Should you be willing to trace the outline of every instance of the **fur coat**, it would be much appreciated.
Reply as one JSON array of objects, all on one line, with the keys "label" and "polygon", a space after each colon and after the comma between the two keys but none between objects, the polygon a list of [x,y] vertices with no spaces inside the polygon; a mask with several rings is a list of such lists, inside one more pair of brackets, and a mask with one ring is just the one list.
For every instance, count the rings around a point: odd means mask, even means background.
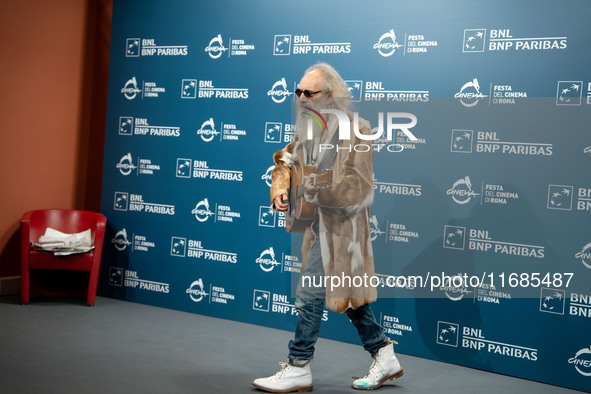
[{"label": "fur coat", "polygon": [[[326,308],[341,314],[348,308],[356,309],[377,299],[377,289],[370,286],[370,278],[375,275],[372,247],[370,237],[370,205],[373,200],[373,150],[372,141],[362,141],[353,134],[353,123],[350,124],[351,140],[340,140],[338,152],[333,165],[333,174],[331,187],[322,189],[315,195],[306,194],[305,198],[317,206],[319,215],[319,234],[322,258],[325,274],[328,278],[326,285]],[[282,150],[274,154],[275,167],[272,173],[271,200],[272,207],[275,197],[287,192],[290,186],[290,167],[299,163],[292,163],[292,157],[303,157],[302,147],[295,139]],[[302,246],[302,273],[304,270],[308,255],[315,241],[315,234],[310,225],[305,231]],[[359,128],[362,134],[372,134],[368,121],[359,118]],[[331,276],[340,277],[341,286],[331,289]],[[356,144],[364,144],[357,153],[353,148]],[[360,287],[354,285],[364,278],[364,274],[366,279]],[[342,277],[351,277],[351,285],[347,280]],[[371,149],[366,152],[362,152],[367,146]]]}]

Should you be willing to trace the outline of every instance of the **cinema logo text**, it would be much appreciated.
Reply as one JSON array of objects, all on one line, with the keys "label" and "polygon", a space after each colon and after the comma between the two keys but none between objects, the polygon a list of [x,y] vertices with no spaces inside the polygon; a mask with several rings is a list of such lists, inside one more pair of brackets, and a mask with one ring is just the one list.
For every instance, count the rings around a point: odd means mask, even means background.
[{"label": "cinema logo text", "polygon": [[222,56],[222,54],[228,50],[223,44],[223,40],[221,34],[216,35],[218,36],[213,37],[210,41],[208,45],[204,50],[212,59],[217,59]]},{"label": "cinema logo text", "polygon": [[568,359],[568,363],[574,366],[576,371],[583,376],[587,377],[591,376],[591,345],[590,347],[581,349],[576,352],[574,356]]},{"label": "cinema logo text", "polygon": [[414,231],[408,228],[408,225],[404,224],[394,223],[389,223],[387,228],[388,232],[387,238],[387,242],[395,242],[408,243],[412,240],[416,240],[420,239],[420,235],[418,231]]},{"label": "cinema logo text", "polygon": [[511,85],[505,84],[492,84],[492,104],[515,104],[517,99],[523,98],[527,98],[527,92],[519,90],[515,88]]},{"label": "cinema logo text", "polygon": [[281,79],[275,82],[270,90],[267,92],[267,96],[270,96],[272,100],[276,103],[284,103],[289,96],[293,94],[288,88],[287,83],[285,78],[281,78]]},{"label": "cinema logo text", "polygon": [[194,302],[200,302],[211,293],[206,292],[204,288],[203,279],[199,278],[191,283],[189,287],[186,291],[190,298]]},{"label": "cinema logo text", "polygon": [[379,225],[378,220],[376,215],[372,215],[370,219],[370,240],[373,242],[380,236],[386,233],[385,232],[381,230]]},{"label": "cinema logo text", "polygon": [[500,300],[508,300],[512,299],[511,293],[498,290],[495,285],[491,283],[487,283],[483,281],[479,286],[476,290],[475,296],[476,301],[488,303],[500,304]]},{"label": "cinema logo text", "polygon": [[396,35],[394,29],[390,29],[390,30],[381,35],[378,41],[373,45],[373,49],[378,51],[381,56],[386,57],[392,56],[396,51],[398,49],[403,47],[403,45],[397,43],[396,39]]},{"label": "cinema logo text", "polygon": [[138,88],[136,77],[134,76],[126,82],[124,86],[121,90],[121,92],[128,100],[132,100],[135,99],[138,94],[142,93],[142,90]]},{"label": "cinema logo text", "polygon": [[394,29],[390,29],[390,30],[382,34],[379,38],[377,42],[373,45],[373,49],[377,51],[382,57],[391,57],[398,49],[402,48],[402,52],[404,55],[408,54],[427,53],[430,48],[439,46],[437,40],[426,40],[424,34],[404,34],[404,43],[399,45]]},{"label": "cinema logo text", "polygon": [[116,233],[114,237],[111,241],[116,250],[120,251],[124,251],[127,247],[127,246],[131,244],[127,237],[127,232],[125,228],[121,230],[120,230]]},{"label": "cinema logo text", "polygon": [[510,190],[512,186],[507,186],[499,184],[488,184],[482,181],[479,189],[477,189],[473,186],[469,176],[466,176],[454,182],[451,188],[447,190],[447,195],[450,195],[453,201],[459,205],[464,205],[469,203],[473,200],[480,201],[480,205],[488,204],[503,205],[507,205],[510,201],[515,201],[519,199],[519,193]]},{"label": "cinema logo text", "polygon": [[152,159],[138,158],[136,166],[134,163],[130,152],[122,157],[116,167],[122,175],[126,176],[130,174],[135,171],[137,175],[153,175],[155,172],[160,170],[160,165],[152,163]]},{"label": "cinema logo text", "polygon": [[477,105],[481,99],[482,99],[490,96],[484,95],[481,91],[480,85],[477,78],[474,78],[473,80],[466,83],[462,86],[459,92],[455,93],[454,98],[458,99],[464,107],[473,107]]},{"label": "cinema logo text", "polygon": [[447,195],[450,195],[454,202],[461,205],[466,204],[470,202],[472,198],[480,196],[480,194],[473,191],[472,186],[469,176],[466,176],[454,182],[451,188],[447,190]]},{"label": "cinema logo text", "polygon": [[259,256],[255,261],[264,272],[272,272],[276,266],[282,272],[292,272],[301,273],[301,263],[300,259],[296,256],[289,255],[282,253],[281,258],[276,255],[273,247],[269,247],[261,252]]},{"label": "cinema logo text", "polygon": [[[467,283],[462,280],[462,273],[457,273],[459,274],[451,276],[449,281],[444,281],[444,285],[440,286],[439,290],[445,293],[446,297],[452,301],[459,301],[465,297],[471,295],[472,291],[468,289]],[[459,277],[459,281],[455,279]]]},{"label": "cinema logo text", "polygon": [[403,336],[403,333],[407,332],[408,333],[413,332],[413,327],[410,325],[401,323],[399,317],[390,315],[383,314],[381,320],[381,324],[386,334],[394,335],[399,336]]},{"label": "cinema logo text", "polygon": [[273,170],[275,167],[275,165],[271,165],[273,166],[268,167],[264,174],[261,176],[261,180],[263,180],[268,187],[271,187],[272,185],[272,178],[271,174]]},{"label": "cinema logo text", "polygon": [[239,141],[240,137],[246,136],[246,131],[240,128],[235,124],[220,122],[220,132],[216,128],[216,124],[213,118],[210,118],[204,121],[199,129],[196,133],[205,142],[210,142],[219,135],[220,136],[219,141]]},{"label": "cinema logo text", "polygon": [[189,287],[186,291],[192,301],[198,303],[204,300],[209,296],[209,300],[208,303],[212,303],[227,304],[235,300],[235,295],[229,292],[222,286],[211,284],[207,288],[204,283],[203,278],[199,278],[191,283]]},{"label": "cinema logo text", "polygon": [[276,266],[280,266],[282,264],[279,262],[277,262],[275,254],[273,247],[264,250],[256,260],[256,262],[259,266],[264,272],[271,272]]},{"label": "cinema logo text", "polygon": [[591,242],[588,243],[582,247],[581,251],[580,251],[575,254],[575,258],[580,260],[583,265],[589,269],[591,269]]},{"label": "cinema logo text", "polygon": [[142,89],[139,89],[136,77],[134,76],[126,82],[124,86],[121,90],[121,93],[129,100],[134,100],[141,92],[141,98],[158,98],[162,94],[166,93],[166,89],[155,82],[146,81],[142,81]]},{"label": "cinema logo text", "polygon": [[209,200],[206,198],[197,203],[195,207],[191,212],[199,222],[204,222],[208,220],[210,216],[214,216],[214,222],[228,222],[232,223],[241,217],[240,213],[232,210],[230,206],[215,203],[213,213],[210,209]]},{"label": "cinema logo text", "polygon": [[126,250],[127,246],[132,245],[131,251],[142,251],[147,252],[156,247],[154,242],[148,240],[145,235],[133,234],[132,235],[133,242],[128,241],[127,231],[124,227],[124,229],[118,231],[115,235],[111,242],[118,251],[122,251]]}]

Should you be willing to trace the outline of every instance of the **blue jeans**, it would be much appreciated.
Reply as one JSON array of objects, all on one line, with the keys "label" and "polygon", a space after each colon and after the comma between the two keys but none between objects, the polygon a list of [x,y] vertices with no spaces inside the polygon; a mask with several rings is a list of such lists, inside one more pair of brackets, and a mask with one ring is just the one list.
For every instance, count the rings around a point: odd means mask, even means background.
[{"label": "blue jeans", "polygon": [[[311,292],[298,286],[295,308],[298,313],[294,340],[289,341],[289,353],[288,357],[290,364],[297,366],[304,366],[312,360],[317,340],[319,336],[320,325],[322,320],[324,305],[324,287],[321,292],[316,289]],[[367,304],[354,310],[350,308],[344,311],[358,331],[359,336],[364,348],[374,357],[380,348],[386,345],[389,340],[384,333],[383,329],[377,322],[369,304]],[[324,271],[321,258],[319,242],[315,242],[309,254],[305,270],[301,275],[323,275]]]}]

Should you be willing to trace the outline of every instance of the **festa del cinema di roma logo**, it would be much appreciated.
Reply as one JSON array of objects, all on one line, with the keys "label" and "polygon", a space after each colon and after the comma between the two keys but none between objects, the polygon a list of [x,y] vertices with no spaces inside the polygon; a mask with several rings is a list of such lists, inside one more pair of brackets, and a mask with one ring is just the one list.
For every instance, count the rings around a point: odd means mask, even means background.
[{"label": "festa del cinema di roma logo", "polygon": [[[319,126],[328,129],[328,124],[322,114],[331,114],[336,116],[339,126],[339,140],[351,140],[350,120],[349,116],[344,112],[336,109],[321,109],[317,111],[307,106],[305,114],[309,116],[307,120],[307,139],[313,139],[313,121],[317,122]],[[386,137],[388,141],[393,141],[393,130],[401,130],[411,141],[418,141],[417,137],[408,129],[415,127],[417,123],[417,118],[414,114],[403,112],[388,112],[386,116]],[[353,130],[356,137],[363,141],[377,141],[384,137],[384,112],[378,112],[378,125],[377,130],[374,134],[368,135],[362,134],[359,129],[359,113],[353,112]],[[367,152],[373,148],[367,144],[357,144],[351,148],[358,152]],[[334,149],[335,147],[331,144],[320,144],[319,151]],[[409,123],[395,123],[393,119],[408,119]],[[402,150],[397,148],[396,153]],[[388,148],[388,151],[392,145],[391,144]]]},{"label": "festa del cinema di roma logo", "polygon": [[584,376],[589,377],[591,376],[591,347],[583,348],[576,352],[575,356],[568,359],[568,363],[574,365],[577,372]]}]

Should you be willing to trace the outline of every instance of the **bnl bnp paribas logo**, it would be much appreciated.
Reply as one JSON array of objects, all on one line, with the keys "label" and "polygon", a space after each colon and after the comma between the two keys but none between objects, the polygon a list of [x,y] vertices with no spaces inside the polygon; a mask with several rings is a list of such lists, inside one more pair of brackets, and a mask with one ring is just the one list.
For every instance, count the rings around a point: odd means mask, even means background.
[{"label": "bnl bnp paribas logo", "polygon": [[571,185],[563,185],[551,184],[548,186],[547,207],[549,209],[553,209],[567,211],[572,211],[574,206],[578,211],[591,211],[591,188],[585,187],[580,187],[576,188]]},{"label": "bnl bnp paribas logo", "polygon": [[462,52],[469,53],[485,52],[486,49],[491,52],[512,51],[536,51],[559,50],[567,49],[567,36],[561,36],[543,37],[528,35],[525,37],[514,37],[510,29],[505,28],[501,29],[490,29],[488,33],[488,46],[486,45],[487,35],[487,29],[481,28],[475,29],[464,29]]},{"label": "bnl bnp paribas logo", "polygon": [[490,96],[482,93],[480,85],[477,78],[472,79],[474,80],[464,83],[459,92],[455,93],[454,97],[458,99],[464,107],[473,107],[477,105],[481,99],[483,99]]},{"label": "bnl bnp paribas logo", "polygon": [[265,143],[290,143],[293,139],[295,135],[295,127],[289,123],[277,122],[265,122],[264,139]]},{"label": "bnl bnp paribas logo", "polygon": [[351,51],[351,42],[321,42],[317,43],[312,41],[309,35],[301,35],[281,34],[279,35],[274,35],[273,56],[279,56],[317,54],[349,54]]},{"label": "bnl bnp paribas logo", "polygon": [[274,211],[271,207],[267,206],[259,206],[259,216],[258,225],[264,227],[273,227],[273,228],[277,227],[284,228],[285,226],[285,218],[286,220],[285,212],[278,211]]},{"label": "bnl bnp paribas logo", "polygon": [[188,45],[157,45],[154,38],[143,39],[137,38],[128,38],[126,41],[126,45],[125,56],[128,57],[153,56],[186,56],[188,53]]},{"label": "bnl bnp paribas logo", "polygon": [[363,81],[359,80],[345,80],[346,85],[347,84],[351,100],[351,101],[356,102],[360,102],[362,97],[363,97]]},{"label": "bnl bnp paribas logo", "polygon": [[[558,81],[557,85],[556,102],[556,106],[581,106],[583,98],[583,81]],[[591,104],[591,81],[587,87],[587,104]]]},{"label": "bnl bnp paribas logo", "polygon": [[181,98],[186,99],[193,99],[200,98],[209,99],[213,98],[218,99],[248,99],[249,91],[248,93],[248,88],[223,88],[215,87],[213,81],[209,80],[186,79],[182,79],[181,84]]}]

